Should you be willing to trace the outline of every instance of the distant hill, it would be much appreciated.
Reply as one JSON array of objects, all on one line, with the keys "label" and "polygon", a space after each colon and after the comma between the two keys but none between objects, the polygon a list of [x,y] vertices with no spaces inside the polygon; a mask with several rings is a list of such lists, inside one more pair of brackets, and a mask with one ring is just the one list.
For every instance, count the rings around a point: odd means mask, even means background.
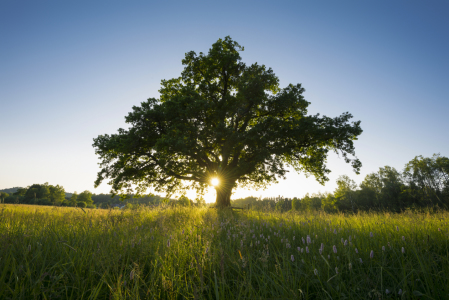
[{"label": "distant hill", "polygon": [[0,190],[0,192],[4,192],[10,195],[11,195],[16,192],[18,191],[16,190],[23,188],[21,187],[15,187],[11,188],[5,189]]}]

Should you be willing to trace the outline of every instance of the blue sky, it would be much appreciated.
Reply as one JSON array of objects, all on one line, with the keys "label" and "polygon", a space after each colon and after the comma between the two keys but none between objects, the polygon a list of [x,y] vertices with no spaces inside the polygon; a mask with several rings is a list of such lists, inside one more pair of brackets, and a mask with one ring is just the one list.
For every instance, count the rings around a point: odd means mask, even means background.
[{"label": "blue sky", "polygon": [[[113,133],[120,127],[127,127],[123,118],[133,107],[150,97],[158,97],[160,80],[178,77],[183,68],[181,61],[187,51],[206,52],[215,41],[228,35],[245,47],[242,58],[246,64],[257,62],[273,69],[283,87],[290,83],[302,83],[306,90],[305,97],[310,103],[309,112],[333,116],[349,111],[365,130],[356,143],[356,153],[363,164],[361,175],[355,175],[347,164],[335,155],[329,155],[328,166],[332,170],[329,183],[322,187],[313,179],[291,172],[286,179],[264,191],[237,190],[234,197],[283,195],[287,197],[302,196],[306,193],[334,191],[337,176],[347,174],[359,184],[366,175],[386,165],[402,170],[405,164],[417,155],[431,156],[434,152],[449,157],[449,102],[447,90],[449,79],[449,1],[129,1],[18,1],[6,0],[0,2],[0,189],[46,182],[62,185],[68,192],[89,190],[95,193],[108,192],[110,188],[105,184],[94,190],[93,185],[98,168],[92,139],[100,134]],[[207,201],[214,201],[214,192],[207,195]]]}]

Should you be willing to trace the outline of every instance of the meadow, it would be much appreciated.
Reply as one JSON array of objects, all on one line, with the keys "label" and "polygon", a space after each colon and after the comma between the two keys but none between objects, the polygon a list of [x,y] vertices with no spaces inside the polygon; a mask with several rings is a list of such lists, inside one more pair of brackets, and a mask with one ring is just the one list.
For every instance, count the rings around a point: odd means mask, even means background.
[{"label": "meadow", "polygon": [[441,211],[422,213],[407,211],[399,214],[385,213],[330,214],[319,211],[287,213],[248,211],[215,210],[210,208],[158,207],[144,207],[134,210],[111,210],[15,205],[0,205],[0,299],[420,299],[449,299],[449,265],[447,212]]}]

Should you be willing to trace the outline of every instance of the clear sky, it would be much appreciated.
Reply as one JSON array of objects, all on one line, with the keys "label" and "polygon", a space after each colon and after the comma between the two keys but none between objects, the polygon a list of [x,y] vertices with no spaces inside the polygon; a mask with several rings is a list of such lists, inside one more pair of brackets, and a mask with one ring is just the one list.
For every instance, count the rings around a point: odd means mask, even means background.
[{"label": "clear sky", "polygon": [[[329,156],[330,181],[323,187],[312,178],[291,172],[286,179],[264,191],[237,190],[233,198],[249,196],[270,196],[301,197],[306,193],[334,191],[337,176],[347,174],[359,184],[366,175],[386,165],[402,170],[405,164],[417,155],[430,156],[435,152],[449,157],[449,54],[449,1],[229,1],[41,1],[2,0],[0,6],[0,189],[46,182],[63,186],[67,192],[90,190],[95,193],[108,193],[109,186],[104,184],[95,190],[93,186],[99,167],[91,140],[101,134],[114,133],[121,127],[127,128],[124,118],[132,108],[148,98],[159,96],[160,80],[178,77],[183,68],[181,61],[187,51],[206,52],[215,41],[228,35],[246,48],[241,57],[246,64],[257,62],[273,69],[283,87],[291,83],[302,83],[306,90],[305,97],[310,102],[309,111],[334,117],[348,111],[354,115],[354,120],[360,120],[363,133],[355,144],[357,154],[363,165],[360,175],[355,175],[349,165],[335,155]],[[214,191],[207,195],[207,201],[214,201]]]}]

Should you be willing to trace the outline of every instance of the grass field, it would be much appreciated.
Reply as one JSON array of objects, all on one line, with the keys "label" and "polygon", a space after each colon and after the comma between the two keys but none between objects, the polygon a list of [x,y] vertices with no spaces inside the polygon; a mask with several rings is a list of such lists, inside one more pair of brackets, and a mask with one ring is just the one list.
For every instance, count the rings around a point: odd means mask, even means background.
[{"label": "grass field", "polygon": [[301,213],[221,212],[206,208],[145,208],[123,211],[12,205],[0,205],[0,299],[449,299],[449,265],[447,212],[437,212],[430,214],[406,212],[401,214],[378,213],[349,215],[314,212]]}]

